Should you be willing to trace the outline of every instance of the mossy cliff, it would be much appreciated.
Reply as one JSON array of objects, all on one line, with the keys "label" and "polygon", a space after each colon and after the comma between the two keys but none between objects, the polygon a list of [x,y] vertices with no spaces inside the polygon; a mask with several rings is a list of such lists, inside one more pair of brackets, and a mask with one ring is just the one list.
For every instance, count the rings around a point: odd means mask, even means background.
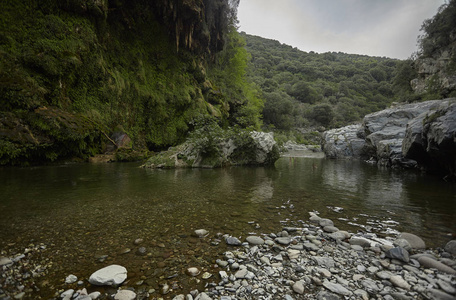
[{"label": "mossy cliff", "polygon": [[136,0],[77,0],[17,1],[0,1],[0,165],[38,163],[77,157],[84,159],[94,154],[104,152],[115,127],[121,125],[131,138],[136,149],[160,150],[182,142],[192,128],[191,121],[202,115],[213,116],[223,125],[259,126],[262,103],[255,91],[244,79],[247,54],[243,47],[243,42],[234,27],[236,16],[236,1],[220,0],[158,0],[154,1]]}]

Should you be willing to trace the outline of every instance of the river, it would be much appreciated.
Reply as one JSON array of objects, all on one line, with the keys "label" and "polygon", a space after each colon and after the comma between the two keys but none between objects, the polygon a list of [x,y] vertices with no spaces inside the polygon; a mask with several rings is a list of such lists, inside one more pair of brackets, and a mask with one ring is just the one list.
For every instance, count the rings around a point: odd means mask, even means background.
[{"label": "river", "polygon": [[[159,289],[159,282],[172,280],[184,290],[203,284],[187,278],[183,272],[187,266],[196,266],[214,273],[214,260],[227,249],[223,241],[217,246],[216,233],[229,234],[243,239],[250,234],[278,232],[284,226],[298,226],[308,219],[308,212],[315,211],[323,217],[333,219],[336,227],[353,232],[360,230],[385,235],[400,231],[411,232],[423,238],[429,247],[441,247],[456,234],[456,186],[417,172],[403,172],[387,169],[380,169],[364,162],[347,160],[330,160],[314,155],[300,155],[300,157],[283,157],[276,162],[275,167],[234,167],[219,169],[199,169],[153,170],[140,168],[138,163],[78,164],[24,168],[0,168],[0,248],[3,256],[13,257],[32,247],[42,247],[34,259],[46,267],[46,276],[36,278],[34,284],[38,287],[26,295],[50,297],[59,289],[65,289],[64,279],[67,275],[74,274],[83,280],[99,268],[112,263],[124,265],[129,271],[130,284],[149,289]],[[199,239],[192,236],[193,231],[201,228],[209,231],[209,239]],[[134,244],[135,239],[144,239],[138,246]],[[146,253],[138,253],[139,247],[145,247]]]}]

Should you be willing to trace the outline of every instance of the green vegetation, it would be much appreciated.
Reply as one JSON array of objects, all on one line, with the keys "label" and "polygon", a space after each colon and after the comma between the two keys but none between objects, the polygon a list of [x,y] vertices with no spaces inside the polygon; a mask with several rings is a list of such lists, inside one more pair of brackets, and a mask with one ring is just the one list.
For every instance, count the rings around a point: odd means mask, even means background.
[{"label": "green vegetation", "polygon": [[265,101],[263,111],[265,127],[269,129],[282,130],[288,131],[294,128],[314,126],[337,127],[361,120],[363,116],[369,113],[383,109],[397,99],[395,89],[403,90],[401,85],[394,80],[397,76],[397,67],[402,61],[381,57],[373,57],[340,53],[328,53],[318,54],[313,52],[307,53],[277,41],[249,35],[242,33],[247,42],[246,48],[251,56],[248,72],[248,78],[258,86]]},{"label": "green vegetation", "polygon": [[424,34],[419,37],[419,43],[420,49],[418,53],[419,57],[431,57],[435,54],[443,49],[447,49],[454,41],[454,34],[456,31],[456,0],[451,0],[449,3],[442,5],[439,9],[438,13],[432,18],[424,21],[421,30]]},{"label": "green vegetation", "polygon": [[103,152],[109,136],[116,126],[122,126],[132,139],[134,150],[159,150],[182,142],[192,128],[191,121],[203,114],[213,116],[224,126],[252,126],[259,128],[262,103],[254,89],[245,81],[245,69],[248,56],[234,27],[238,1],[221,0],[213,1],[188,1],[181,5],[168,5],[168,1],[106,1],[82,0],[60,1],[55,0],[39,1],[0,1],[0,164],[39,163],[77,157],[84,159],[94,154]]}]

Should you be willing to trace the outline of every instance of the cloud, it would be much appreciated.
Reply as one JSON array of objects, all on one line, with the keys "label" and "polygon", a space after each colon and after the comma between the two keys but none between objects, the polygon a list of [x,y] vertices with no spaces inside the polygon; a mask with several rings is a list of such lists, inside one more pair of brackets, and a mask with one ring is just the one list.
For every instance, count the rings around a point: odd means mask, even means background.
[{"label": "cloud", "polygon": [[433,17],[444,0],[383,0],[379,1],[371,0],[241,0],[238,16],[240,23],[240,30],[248,33],[278,40],[283,43],[291,45],[305,51],[325,52],[332,51],[398,58],[408,58],[416,49],[416,42],[419,31],[424,20]]}]

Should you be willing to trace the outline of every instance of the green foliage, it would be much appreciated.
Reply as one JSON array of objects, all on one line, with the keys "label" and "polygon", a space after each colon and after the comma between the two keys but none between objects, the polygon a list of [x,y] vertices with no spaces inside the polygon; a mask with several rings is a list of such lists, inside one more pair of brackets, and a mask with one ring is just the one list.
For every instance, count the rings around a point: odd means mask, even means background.
[{"label": "green foliage", "polygon": [[393,85],[393,80],[396,66],[400,61],[383,57],[373,57],[331,52],[319,54],[313,52],[307,53],[276,41],[241,33],[247,42],[246,47],[251,56],[248,68],[247,77],[259,87],[265,100],[263,112],[265,127],[270,129],[281,130],[311,126],[323,126],[328,127],[343,126],[361,119],[364,115],[384,108],[397,99],[397,92]]},{"label": "green foliage", "polygon": [[454,41],[454,37],[456,25],[456,0],[450,0],[448,3],[444,4],[440,7],[438,13],[433,18],[425,20],[422,26],[421,30],[424,34],[419,37],[419,43],[420,49],[418,53],[420,57],[432,57],[434,53],[441,49],[449,46]]},{"label": "green foliage", "polygon": [[[122,125],[135,144],[133,151],[146,147],[152,150],[159,150],[185,141],[190,127],[189,123],[198,115],[214,115],[220,124],[261,127],[262,101],[256,89],[245,81],[245,70],[248,57],[242,40],[234,29],[238,1],[226,0],[206,1],[199,3],[201,9],[206,9],[203,20],[199,15],[185,17],[185,21],[195,27],[195,31],[187,32],[178,19],[171,18],[182,6],[168,7],[164,1],[64,1],[50,0],[43,3],[28,1],[0,1],[0,112],[14,112],[15,117],[0,127],[3,157],[52,161],[75,155],[82,158],[103,151],[104,136],[108,136],[117,125]],[[18,142],[1,131],[16,122],[23,124],[33,132],[44,136],[36,145],[20,146],[24,141]],[[79,121],[61,131],[59,120],[67,118],[83,119],[99,125],[95,131],[85,132],[88,128]],[[52,121],[34,116],[36,108],[47,108],[56,113]],[[27,111],[25,120],[19,111]],[[128,161],[129,155],[122,155]]]},{"label": "green foliage", "polygon": [[247,127],[251,126],[257,129],[261,128],[261,112],[263,108],[263,101],[260,96],[254,85],[247,81],[246,76],[246,72],[249,55],[245,48],[245,42],[233,26],[227,37],[227,44],[224,50],[217,55],[215,64],[211,65],[209,69],[209,76],[213,81],[218,90],[224,95],[219,104],[222,114],[227,116],[227,125],[238,125],[242,127]]}]

